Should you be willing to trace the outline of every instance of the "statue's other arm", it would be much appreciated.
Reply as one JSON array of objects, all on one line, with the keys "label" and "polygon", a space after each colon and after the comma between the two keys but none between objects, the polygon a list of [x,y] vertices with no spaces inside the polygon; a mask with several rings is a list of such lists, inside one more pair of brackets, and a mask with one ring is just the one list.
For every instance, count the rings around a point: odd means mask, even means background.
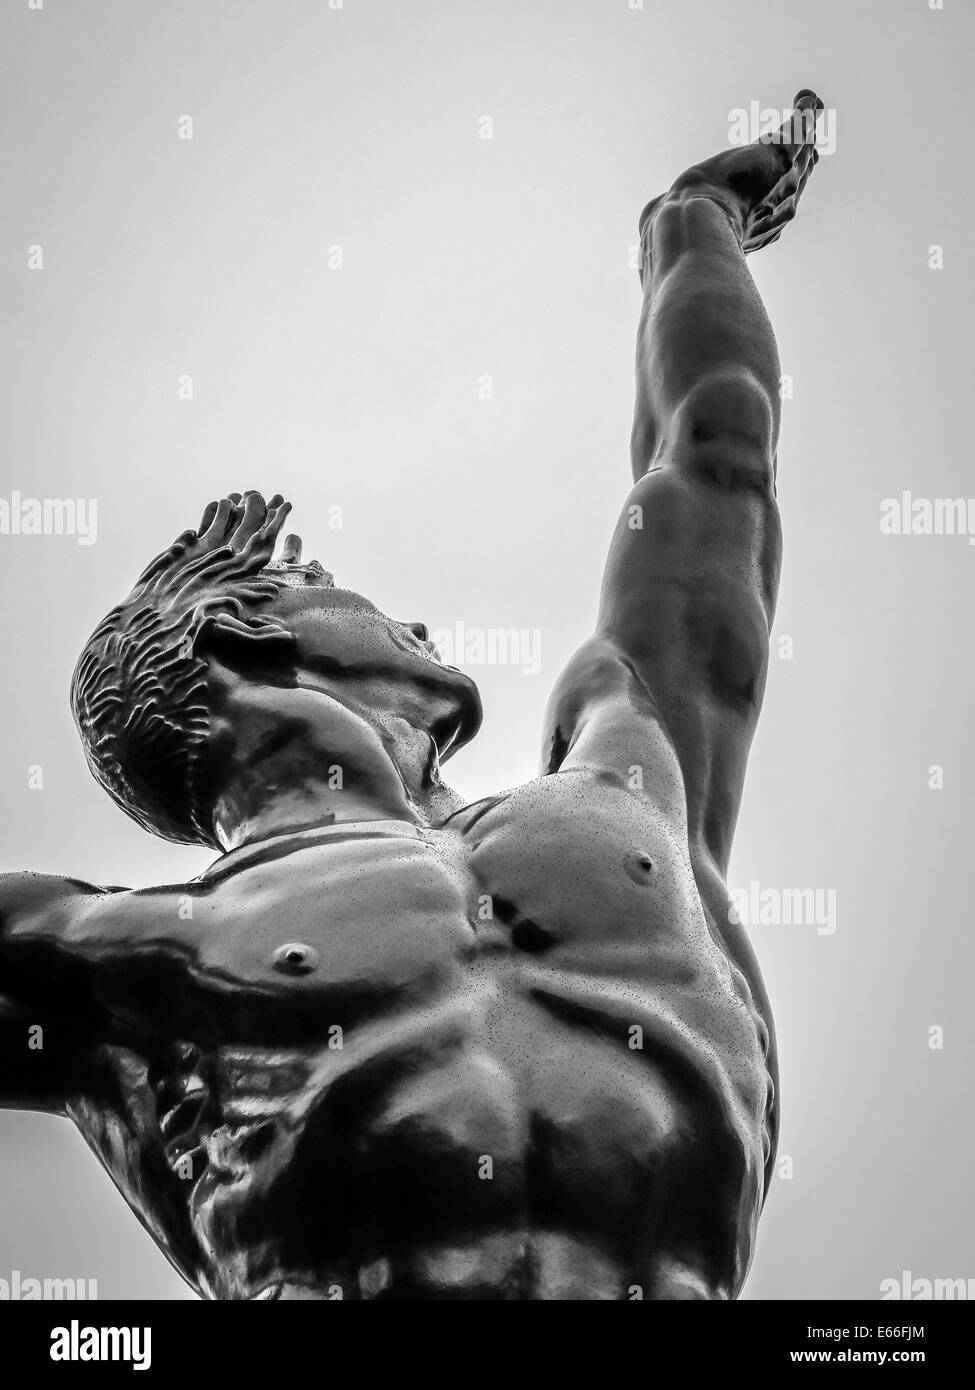
[{"label": "statue's other arm", "polygon": [[114,891],[56,876],[26,872],[0,874],[0,1107],[61,1112],[69,1074],[92,1024],[93,1007],[88,980],[72,959],[68,944],[73,929],[85,911]]},{"label": "statue's other arm", "polygon": [[68,1097],[65,1086],[82,1080],[76,1066],[98,1043],[132,1044],[141,1050],[164,1043],[178,1027],[209,1034],[215,1025],[212,990],[221,988],[226,971],[209,971],[200,956],[207,913],[201,913],[202,922],[183,920],[180,904],[209,897],[206,890],[192,885],[173,885],[150,889],[107,888],[56,876],[24,872],[0,875],[0,1106],[59,1111]]}]

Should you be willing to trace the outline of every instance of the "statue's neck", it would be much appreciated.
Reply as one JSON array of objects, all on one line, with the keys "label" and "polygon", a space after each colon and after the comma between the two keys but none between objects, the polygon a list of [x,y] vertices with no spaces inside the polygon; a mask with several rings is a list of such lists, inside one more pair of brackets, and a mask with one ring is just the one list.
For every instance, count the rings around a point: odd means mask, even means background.
[{"label": "statue's neck", "polygon": [[206,883],[258,863],[264,863],[305,849],[357,840],[402,839],[424,839],[435,832],[413,821],[382,819],[349,822],[335,822],[310,827],[297,831],[288,831],[267,835],[239,846],[224,853],[201,874],[198,881]]},{"label": "statue's neck", "polygon": [[226,853],[276,837],[318,829],[373,822],[403,822],[421,826],[437,824],[462,806],[464,800],[440,782],[427,735],[417,735],[415,747],[395,749],[401,756],[395,759],[381,745],[353,755],[331,753],[323,749],[309,750],[298,757],[292,746],[268,757],[248,759],[225,784],[215,801],[214,832]]}]

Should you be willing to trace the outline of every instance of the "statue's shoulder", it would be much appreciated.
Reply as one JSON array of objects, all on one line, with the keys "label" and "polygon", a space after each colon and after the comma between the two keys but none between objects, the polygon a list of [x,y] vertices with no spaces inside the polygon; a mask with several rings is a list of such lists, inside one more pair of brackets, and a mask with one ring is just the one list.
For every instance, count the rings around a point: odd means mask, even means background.
[{"label": "statue's shoulder", "polygon": [[530,854],[539,837],[565,842],[568,837],[591,838],[593,817],[602,817],[610,831],[617,825],[621,836],[629,833],[634,822],[641,823],[649,817],[648,803],[634,791],[624,774],[595,762],[543,775],[462,807],[443,822],[442,830],[459,835],[471,850],[501,835],[511,847]]},{"label": "statue's shoulder", "polygon": [[12,935],[34,932],[49,934],[65,927],[82,914],[95,910],[103,903],[129,891],[122,887],[96,885],[67,876],[24,870],[0,874],[0,926]]}]

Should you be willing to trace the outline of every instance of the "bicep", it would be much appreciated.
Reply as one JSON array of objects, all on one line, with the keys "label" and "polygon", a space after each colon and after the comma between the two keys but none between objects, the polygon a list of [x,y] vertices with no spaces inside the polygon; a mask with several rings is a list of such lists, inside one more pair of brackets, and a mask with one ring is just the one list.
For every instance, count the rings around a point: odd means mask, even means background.
[{"label": "bicep", "polygon": [[726,864],[744,778],[747,755],[763,697],[780,556],[780,534],[777,509],[770,481],[744,471],[732,456],[689,447],[678,456],[679,440],[662,462],[635,485],[625,505],[612,540],[603,583],[597,631],[617,645],[652,695],[677,750],[686,786],[691,834],[706,844],[719,863]]}]

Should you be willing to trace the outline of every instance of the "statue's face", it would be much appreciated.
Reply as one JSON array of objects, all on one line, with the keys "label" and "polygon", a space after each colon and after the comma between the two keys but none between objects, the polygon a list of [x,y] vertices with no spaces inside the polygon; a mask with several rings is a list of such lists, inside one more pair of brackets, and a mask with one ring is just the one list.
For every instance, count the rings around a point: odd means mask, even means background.
[{"label": "statue's face", "polygon": [[388,617],[366,598],[352,591],[335,587],[330,577],[315,563],[269,566],[261,576],[275,579],[279,594],[267,612],[294,636],[296,649],[291,659],[303,685],[324,690],[351,706],[360,706],[375,714],[401,718],[432,736],[441,762],[475,734],[483,716],[476,683],[458,669],[443,664],[422,623],[398,621]]}]

